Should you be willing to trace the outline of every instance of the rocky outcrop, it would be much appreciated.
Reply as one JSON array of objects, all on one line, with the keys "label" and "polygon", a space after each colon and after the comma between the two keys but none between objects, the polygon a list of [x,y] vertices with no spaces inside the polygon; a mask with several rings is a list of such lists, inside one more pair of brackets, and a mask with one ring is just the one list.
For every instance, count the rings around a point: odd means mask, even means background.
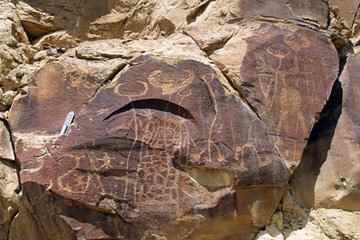
[{"label": "rocky outcrop", "polygon": [[[359,199],[360,195],[359,184],[358,155],[358,132],[357,127],[358,117],[358,113],[356,102],[358,98],[358,81],[359,77],[357,71],[359,64],[359,55],[349,57],[342,74],[340,78],[340,83],[342,87],[338,89],[342,101],[340,104],[341,110],[341,114],[330,140],[327,136],[318,139],[313,144],[312,149],[301,167],[302,171],[298,171],[295,175],[294,180],[294,184],[298,197],[304,200],[308,206],[324,207],[331,208],[338,208],[348,210],[360,210]],[[320,154],[319,148],[327,154]]]},{"label": "rocky outcrop", "polygon": [[[57,63],[46,65],[35,77],[34,86],[29,88],[27,95],[18,98],[13,105],[9,116],[15,139],[23,190],[32,206],[48,206],[47,213],[35,207],[33,211],[39,224],[48,224],[43,234],[47,237],[60,225],[69,228],[63,239],[74,237],[89,239],[95,234],[100,238],[116,238],[139,239],[154,234],[171,239],[178,235],[195,239],[210,236],[214,238],[232,238],[241,236],[250,240],[258,228],[267,224],[281,197],[288,180],[288,171],[271,141],[266,127],[238,96],[228,91],[222,84],[223,79],[211,65],[194,60],[146,55],[142,55],[127,62],[128,66],[119,73],[95,78],[94,67],[90,65],[79,67],[78,58],[65,58]],[[114,56],[117,61],[124,63],[120,53],[132,48],[116,46],[113,42],[104,41],[100,44],[112,44],[113,48],[105,48],[105,52],[90,52],[91,47],[99,48],[95,43],[88,43],[75,49],[76,55],[90,59]],[[68,136],[59,135],[65,117],[70,110],[75,112],[75,120]],[[219,227],[212,229],[220,220],[230,225],[242,224],[242,228],[229,231]],[[84,222],[74,206],[80,207],[91,217]],[[58,218],[52,227],[48,221],[55,213]],[[105,216],[108,221],[96,223]],[[107,79],[112,81],[99,88]],[[44,193],[48,197],[37,199]],[[119,229],[114,232],[107,230],[113,228]],[[134,43],[134,55],[138,54]],[[55,204],[50,199],[57,199]]]},{"label": "rocky outcrop", "polygon": [[166,1],[144,0],[69,1],[5,0],[0,3],[0,165],[0,240],[47,239],[127,239],[131,240],[240,239],[274,240],[287,239],[359,239],[359,185],[357,159],[357,89],[359,4],[359,0],[279,1],[241,0],[231,1],[196,0]]},{"label": "rocky outcrop", "polygon": [[221,48],[213,53],[210,57],[220,65],[231,80],[235,87],[259,116],[268,126],[281,153],[291,169],[297,166],[300,161],[305,144],[313,125],[326,102],[338,73],[338,60],[336,50],[327,38],[316,32],[302,28],[268,24],[253,25],[252,29],[242,29]]},{"label": "rocky outcrop", "polygon": [[17,15],[15,5],[10,1],[5,0],[0,3],[0,76],[0,111],[7,110],[11,105],[12,101],[16,94],[14,91],[17,87],[17,83],[8,78],[10,71],[20,65],[28,62],[31,57],[31,51],[27,45],[28,41],[27,36],[22,27],[20,20]]},{"label": "rocky outcrop", "polygon": [[359,212],[346,212],[341,210],[335,209],[317,209],[319,210],[312,211],[310,215],[311,220],[307,223],[305,227],[299,230],[292,232],[287,239],[294,240],[308,240],[317,239],[321,240],[338,239],[345,239],[356,240],[360,239],[360,237],[358,229],[358,225],[360,221],[360,216]]},{"label": "rocky outcrop", "polygon": [[174,1],[170,0],[158,2],[153,0],[139,1],[130,1],[126,0],[116,1],[107,0],[101,2],[97,1],[93,1],[83,4],[81,0],[71,1],[66,0],[56,1],[26,1],[17,2],[18,14],[25,29],[29,34],[31,39],[35,39],[55,31],[64,30],[75,40],[113,38],[129,38],[133,39],[141,37],[154,38],[170,35],[179,27],[186,23],[186,19],[209,1],[194,0],[190,1]]}]

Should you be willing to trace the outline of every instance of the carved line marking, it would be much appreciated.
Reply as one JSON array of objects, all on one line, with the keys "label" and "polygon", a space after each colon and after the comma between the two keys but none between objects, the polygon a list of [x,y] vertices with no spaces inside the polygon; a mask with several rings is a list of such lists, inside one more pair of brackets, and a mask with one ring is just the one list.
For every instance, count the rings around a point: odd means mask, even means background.
[{"label": "carved line marking", "polygon": [[212,162],[211,149],[211,145],[214,144],[212,140],[213,129],[217,120],[218,111],[217,100],[214,93],[211,84],[210,86],[211,82],[214,80],[214,75],[212,72],[210,79],[206,79],[208,78],[205,76],[202,77],[202,78],[205,83],[210,94],[210,96],[214,105],[215,116],[210,126],[208,137],[208,148],[209,162]]},{"label": "carved line marking", "polygon": [[137,83],[139,83],[143,85],[144,86],[144,90],[141,92],[137,94],[135,94],[137,93],[133,94],[125,93],[127,94],[121,93],[120,87],[126,84],[127,83],[119,83],[116,87],[115,85],[114,92],[117,94],[121,96],[130,97],[128,98],[133,97],[138,97],[142,96],[146,94],[148,90],[148,84],[146,82],[142,82],[138,81]]}]

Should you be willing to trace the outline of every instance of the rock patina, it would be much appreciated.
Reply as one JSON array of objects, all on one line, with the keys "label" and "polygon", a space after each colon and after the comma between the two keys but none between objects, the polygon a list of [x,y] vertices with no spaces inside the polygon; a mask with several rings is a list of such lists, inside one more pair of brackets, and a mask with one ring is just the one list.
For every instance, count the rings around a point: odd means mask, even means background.
[{"label": "rock patina", "polygon": [[[24,191],[34,209],[34,213],[40,220],[57,221],[58,226],[47,223],[46,235],[50,235],[54,228],[72,229],[66,234],[89,239],[121,238],[132,239],[150,239],[154,236],[163,236],[169,239],[233,239],[251,239],[257,228],[266,225],[277,205],[288,180],[288,171],[271,140],[265,125],[240,98],[227,92],[220,82],[211,66],[192,60],[173,60],[144,55],[134,60],[107,85],[100,88],[85,74],[70,74],[58,63],[46,65],[35,77],[35,85],[31,87],[28,95],[18,99],[13,106],[10,118],[13,127],[18,157],[21,163],[20,177]],[[68,137],[58,136],[66,115],[69,111],[76,111],[76,116]],[[43,94],[39,86],[56,82],[49,93]],[[42,140],[30,145],[33,139]],[[82,81],[80,90],[78,81]]]},{"label": "rock patina", "polygon": [[267,125],[282,155],[292,170],[299,164],[306,141],[315,122],[327,100],[338,74],[338,63],[337,52],[328,38],[315,31],[303,28],[264,23],[255,25],[250,29],[240,30],[238,34],[229,40],[223,48],[213,53],[210,57],[223,66],[223,70],[229,76],[233,83]]}]

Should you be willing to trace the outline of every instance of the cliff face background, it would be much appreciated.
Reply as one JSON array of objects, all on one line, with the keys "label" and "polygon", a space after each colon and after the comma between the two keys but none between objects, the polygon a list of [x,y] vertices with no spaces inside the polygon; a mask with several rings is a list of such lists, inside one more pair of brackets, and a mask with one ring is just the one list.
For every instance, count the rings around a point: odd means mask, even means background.
[{"label": "cliff face background", "polygon": [[[0,1],[0,240],[97,240],[101,239],[156,240],[249,240],[282,240],[356,240],[360,238],[360,58],[358,45],[360,41],[360,0],[278,0],[274,1],[248,0],[103,0],[47,0]],[[68,134],[60,135],[65,118],[72,111],[76,114]]]}]

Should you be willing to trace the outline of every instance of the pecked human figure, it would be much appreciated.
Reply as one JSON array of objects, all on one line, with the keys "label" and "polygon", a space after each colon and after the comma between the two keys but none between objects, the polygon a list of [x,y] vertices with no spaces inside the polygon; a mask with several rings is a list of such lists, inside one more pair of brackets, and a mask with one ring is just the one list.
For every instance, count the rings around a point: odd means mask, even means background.
[{"label": "pecked human figure", "polygon": [[[287,184],[289,173],[268,134],[266,126],[238,96],[226,90],[211,66],[192,60],[176,60],[144,55],[132,60],[130,66],[115,77],[110,84],[99,89],[95,95],[83,94],[84,90],[76,96],[63,97],[70,93],[75,93],[78,86],[71,77],[58,77],[58,88],[55,94],[48,99],[40,98],[35,86],[24,99],[18,102],[14,109],[26,109],[22,113],[14,114],[13,120],[19,159],[22,165],[20,173],[24,189],[31,203],[45,205],[63,217],[64,224],[71,229],[74,235],[89,239],[94,231],[102,237],[116,237],[123,236],[127,239],[147,239],[150,235],[162,236],[168,239],[199,239],[208,236],[218,239],[251,239],[258,228],[265,225],[274,211]],[[69,136],[58,136],[52,127],[52,119],[58,119],[60,114],[52,109],[39,107],[43,101],[52,102],[68,101],[68,103],[61,102],[63,115],[72,110],[77,113]],[[59,62],[42,69],[35,80],[39,85],[53,75],[60,76],[66,71]],[[73,204],[82,206],[93,214],[104,214],[108,219],[106,224],[95,217],[84,220],[71,213]],[[26,131],[49,136],[42,146],[26,146]],[[26,130],[23,126],[31,112],[35,123]],[[38,199],[34,193],[43,190],[54,197]],[[117,231],[112,232],[105,229],[114,227],[116,222],[123,226]],[[47,121],[43,124],[39,115],[47,113]],[[28,109],[30,99],[37,104]],[[45,219],[42,212],[40,219]],[[34,215],[39,214],[35,208]]]}]

